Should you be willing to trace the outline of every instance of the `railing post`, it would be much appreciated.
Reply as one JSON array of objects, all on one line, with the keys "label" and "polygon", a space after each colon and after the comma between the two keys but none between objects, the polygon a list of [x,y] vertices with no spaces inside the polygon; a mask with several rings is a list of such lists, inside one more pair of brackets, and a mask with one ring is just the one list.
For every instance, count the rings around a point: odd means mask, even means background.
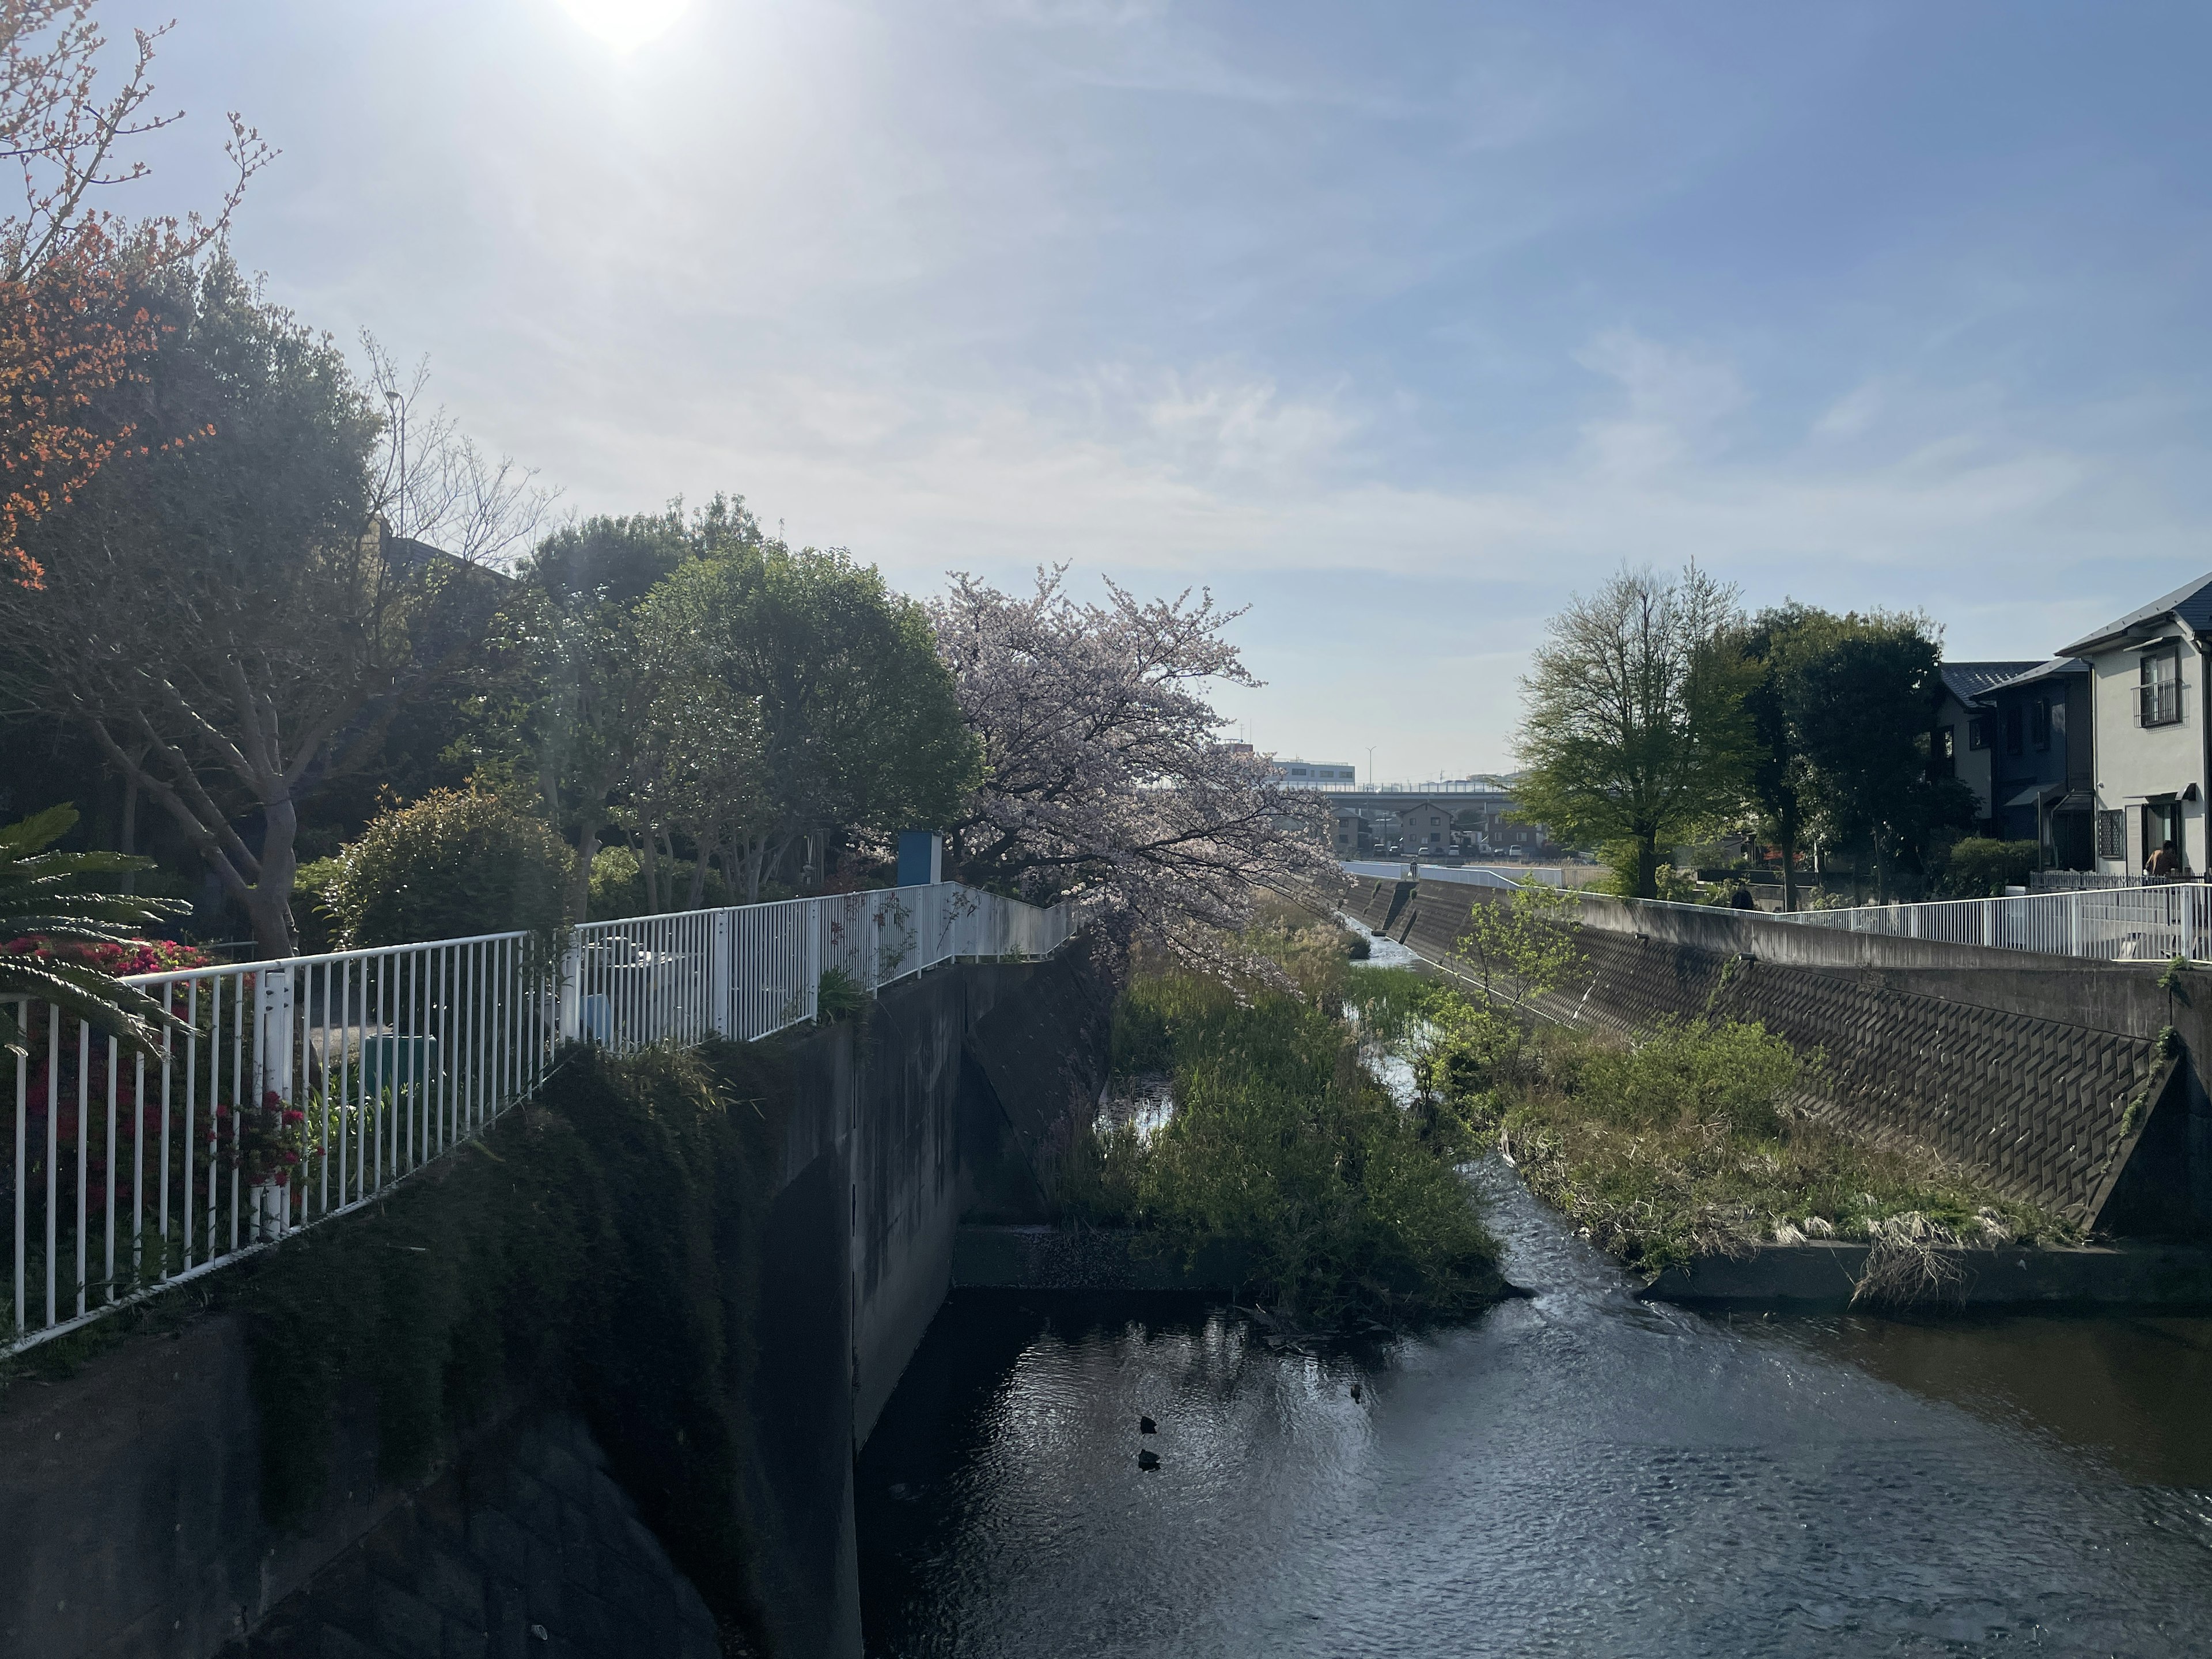
[{"label": "railing post", "polygon": [[572,1042],[581,1040],[581,997],[580,981],[582,954],[580,927],[571,927],[560,959],[558,994],[559,1002],[558,1027],[562,1040]]},{"label": "railing post", "polygon": [[726,908],[715,911],[713,921],[709,994],[713,1028],[718,1036],[726,1038],[732,1035],[732,994],[734,913]]},{"label": "railing post", "polygon": [[[251,1102],[240,1102],[241,1110],[260,1111],[273,1093],[280,1112],[290,1106],[293,1094],[293,988],[289,965],[278,964],[264,967],[257,973],[252,1094]],[[253,1242],[268,1242],[282,1237],[286,1230],[290,1207],[290,1186],[266,1178],[252,1188],[249,1224]]]}]

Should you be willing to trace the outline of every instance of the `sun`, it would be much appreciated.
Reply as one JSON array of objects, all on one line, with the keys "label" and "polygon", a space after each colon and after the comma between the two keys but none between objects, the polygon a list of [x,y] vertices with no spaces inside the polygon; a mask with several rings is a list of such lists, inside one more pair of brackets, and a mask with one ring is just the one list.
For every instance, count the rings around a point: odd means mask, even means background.
[{"label": "sun", "polygon": [[627,52],[652,41],[671,28],[690,8],[690,0],[555,0],[560,9],[589,33],[620,52]]}]

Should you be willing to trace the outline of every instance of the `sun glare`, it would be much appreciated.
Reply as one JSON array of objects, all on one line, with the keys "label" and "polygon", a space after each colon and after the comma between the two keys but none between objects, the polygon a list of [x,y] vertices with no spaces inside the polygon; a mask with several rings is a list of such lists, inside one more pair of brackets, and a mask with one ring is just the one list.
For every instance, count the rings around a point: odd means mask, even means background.
[{"label": "sun glare", "polygon": [[666,32],[690,9],[690,0],[555,0],[560,9],[586,32],[619,52],[627,52],[647,43]]}]

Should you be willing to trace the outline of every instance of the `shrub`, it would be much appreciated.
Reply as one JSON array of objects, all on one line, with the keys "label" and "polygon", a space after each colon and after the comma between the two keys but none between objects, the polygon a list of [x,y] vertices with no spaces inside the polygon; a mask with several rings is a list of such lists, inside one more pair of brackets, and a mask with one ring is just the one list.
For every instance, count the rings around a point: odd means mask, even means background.
[{"label": "shrub", "polygon": [[342,857],[328,857],[301,864],[295,872],[291,907],[295,933],[301,954],[319,954],[338,948],[341,924],[331,907],[332,890],[343,877],[345,866]]},{"label": "shrub", "polygon": [[501,797],[476,791],[438,790],[411,804],[381,813],[343,854],[343,872],[325,890],[349,947],[400,944],[509,931],[549,932],[565,921],[564,898],[574,854],[542,818]]},{"label": "shrub", "polygon": [[816,1018],[818,1023],[827,1024],[862,1015],[870,1003],[867,993],[853,975],[842,968],[832,966],[823,970],[817,982]]},{"label": "shrub", "polygon": [[1097,1137],[1075,1182],[1093,1217],[1116,1204],[1185,1250],[1219,1239],[1245,1249],[1252,1291],[1291,1320],[1328,1325],[1363,1319],[1405,1320],[1465,1312],[1497,1295],[1496,1249],[1448,1154],[1359,1063],[1354,1038],[1336,1010],[1282,990],[1230,988],[1215,980],[1175,971],[1139,978],[1125,994],[1116,1028],[1124,1054],[1150,1059],[1164,1051],[1174,1075],[1175,1116],[1148,1140],[1119,1129]]},{"label": "shrub", "polygon": [[1964,838],[1953,845],[1937,883],[1938,890],[1954,897],[2001,896],[2007,885],[2025,885],[2040,861],[2039,845],[2033,840],[2005,841],[1978,836]]},{"label": "shrub", "polygon": [[1802,1063],[1787,1042],[1755,1023],[1668,1020],[1652,1027],[1632,1048],[1597,1048],[1583,1056],[1577,1084],[1583,1098],[1598,1115],[1625,1127],[1659,1129],[1703,1121],[1723,1123],[1731,1135],[1765,1139],[1780,1133],[1783,1100],[1798,1081]]},{"label": "shrub", "polygon": [[641,915],[646,910],[642,871],[635,852],[625,845],[601,847],[592,862],[588,884],[588,920],[614,920]]}]

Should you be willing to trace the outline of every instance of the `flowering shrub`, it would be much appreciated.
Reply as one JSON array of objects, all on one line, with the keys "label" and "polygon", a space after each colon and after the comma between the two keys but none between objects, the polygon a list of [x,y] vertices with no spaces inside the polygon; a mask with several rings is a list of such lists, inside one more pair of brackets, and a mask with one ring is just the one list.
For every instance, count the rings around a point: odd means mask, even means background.
[{"label": "flowering shrub", "polygon": [[28,935],[0,945],[0,952],[77,963],[117,977],[206,966],[210,960],[205,951],[166,939],[132,939],[118,942],[58,941]]},{"label": "flowering shrub", "polygon": [[287,1186],[308,1158],[311,1150],[304,1111],[286,1106],[275,1091],[269,1091],[257,1107],[240,1108],[218,1104],[210,1138],[225,1168],[240,1170],[249,1186],[274,1185]]}]

